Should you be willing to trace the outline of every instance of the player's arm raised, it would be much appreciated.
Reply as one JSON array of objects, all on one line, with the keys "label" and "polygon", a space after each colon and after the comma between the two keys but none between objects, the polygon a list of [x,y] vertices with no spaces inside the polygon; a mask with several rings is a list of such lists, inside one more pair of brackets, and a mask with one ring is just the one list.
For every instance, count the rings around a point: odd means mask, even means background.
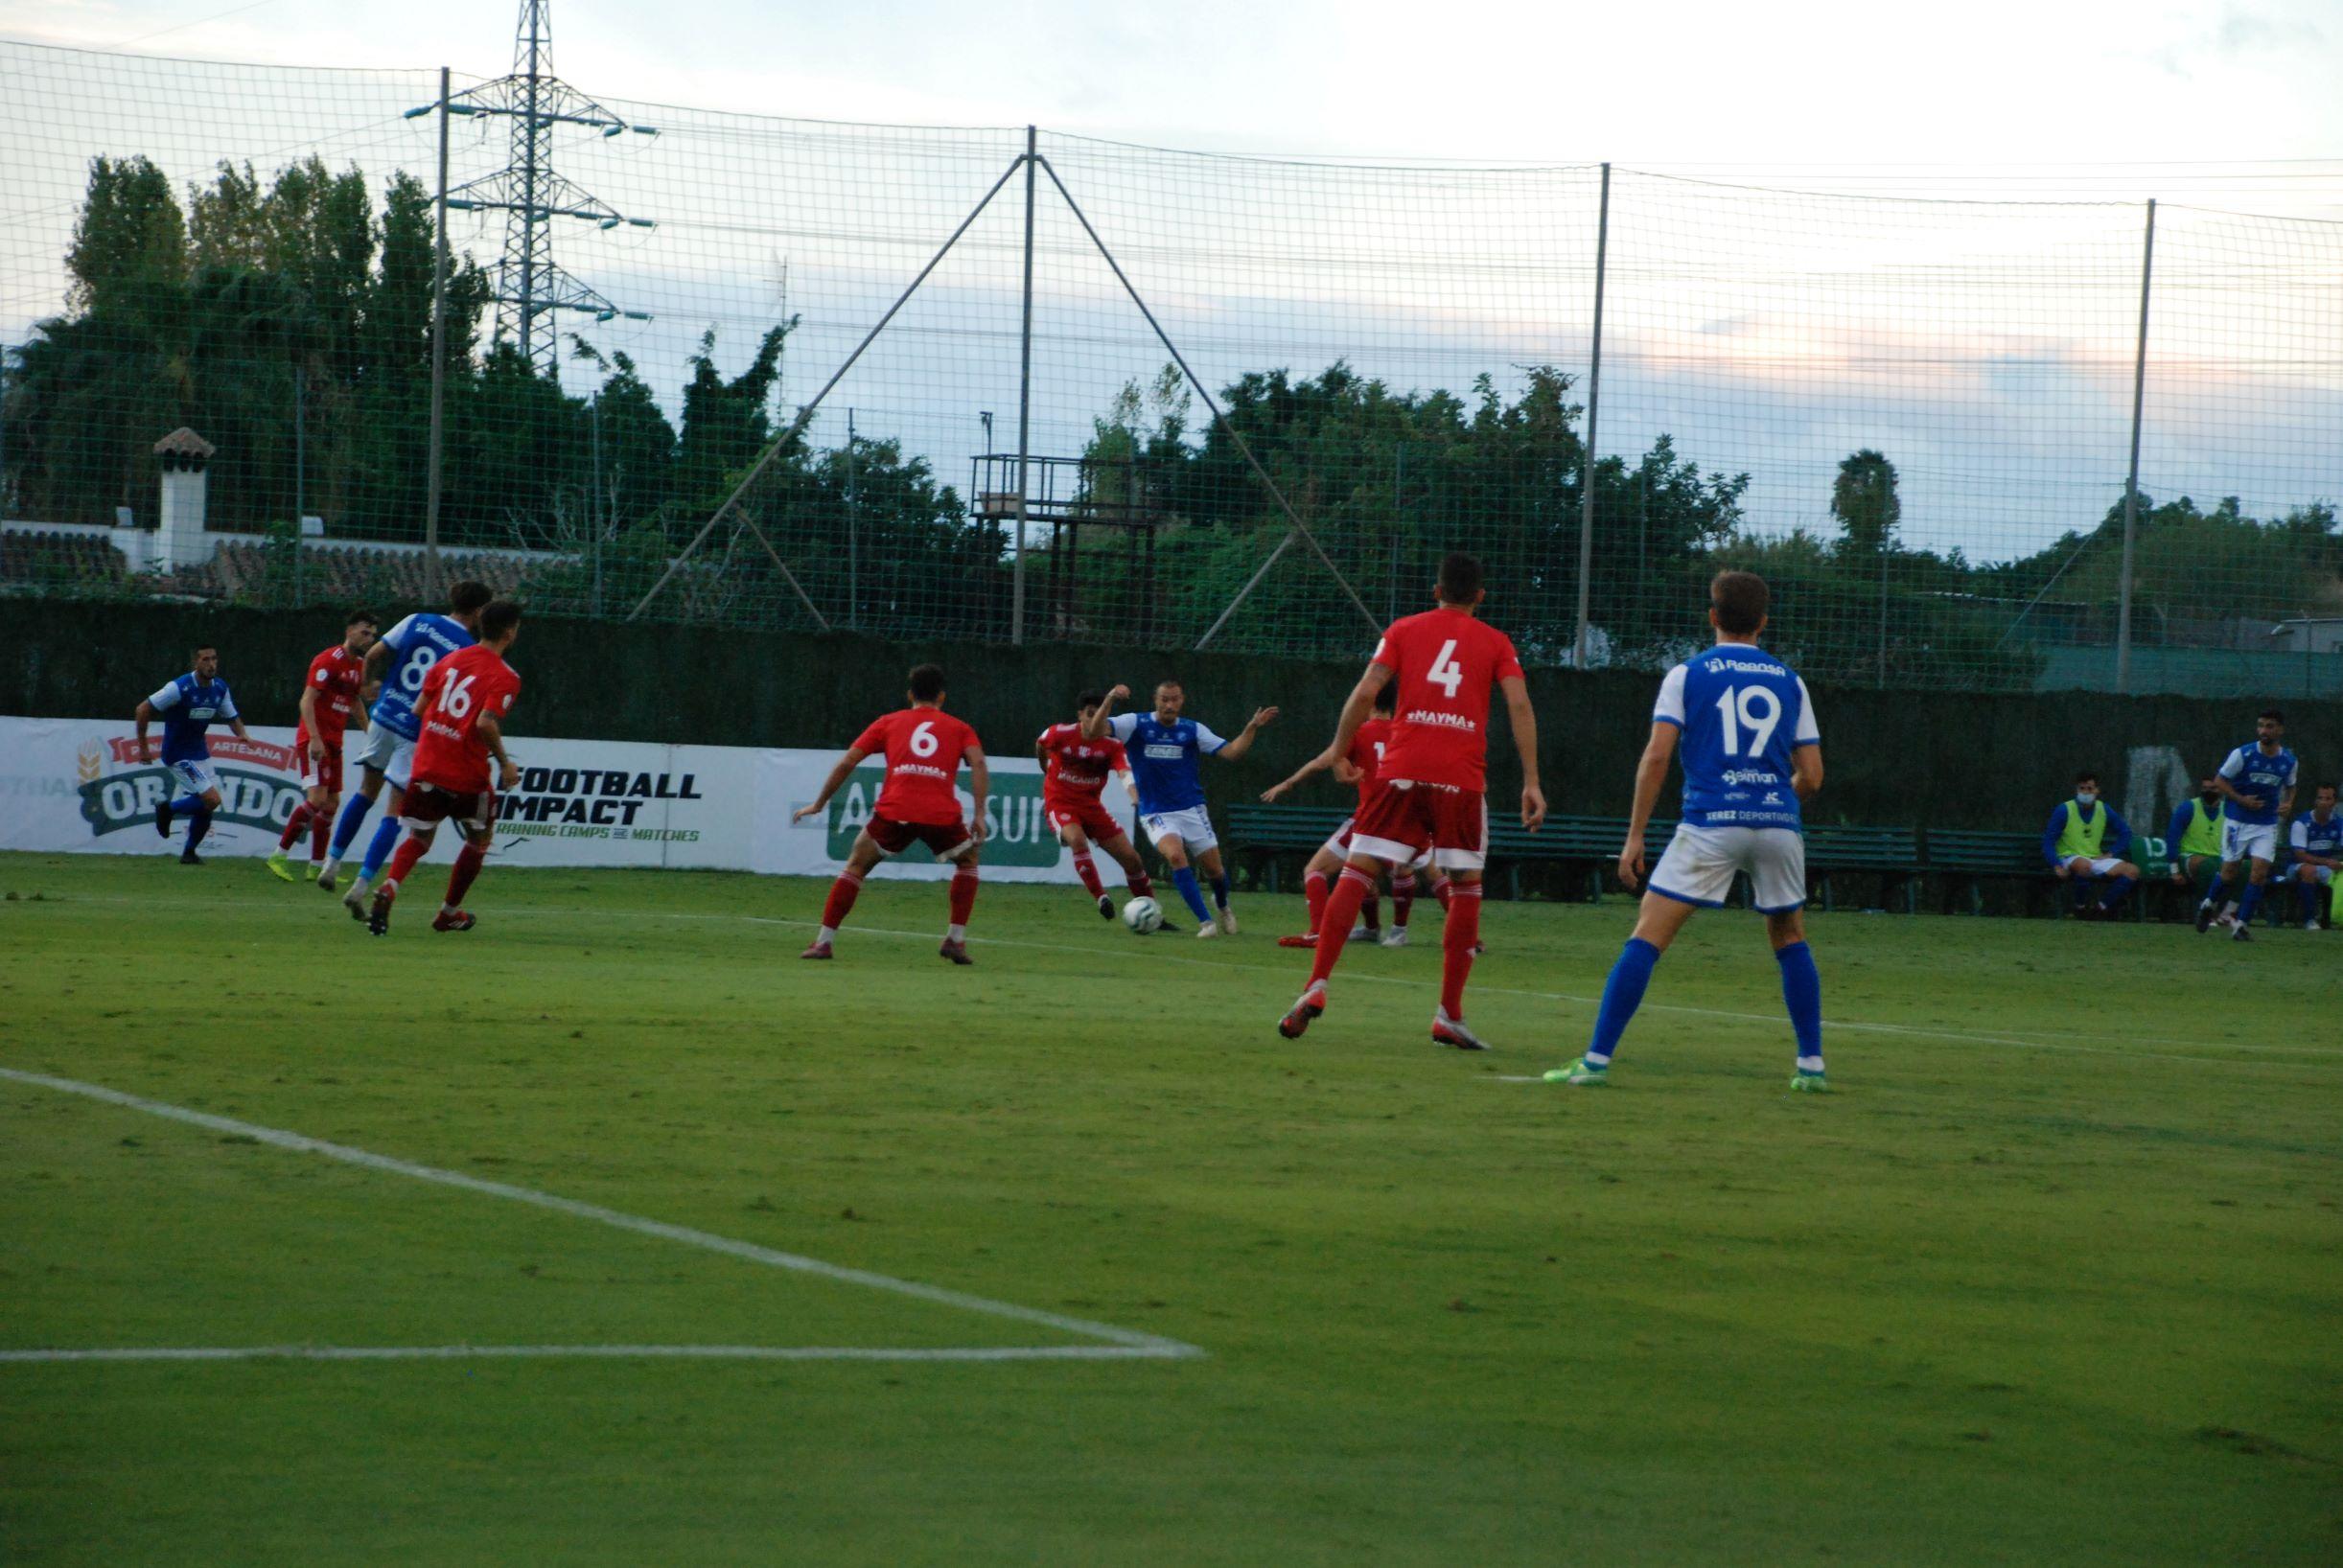
[{"label": "player's arm raised", "polygon": [[1344,759],[1336,759],[1330,765],[1322,754],[1309,759],[1289,776],[1263,792],[1260,798],[1264,803],[1274,803],[1309,777],[1331,767],[1339,780],[1345,783],[1355,783],[1359,772]]},{"label": "player's arm raised", "polygon": [[1079,725],[1080,733],[1085,740],[1098,740],[1106,734],[1115,703],[1130,696],[1130,689],[1126,684],[1118,682],[1107,689],[1102,701]]},{"label": "player's arm raised", "polygon": [[1546,815],[1546,803],[1542,791],[1538,757],[1537,722],[1523,678],[1506,675],[1498,682],[1506,703],[1510,725],[1522,770],[1521,821],[1525,829],[1536,832]]},{"label": "player's arm raised", "polygon": [[1280,709],[1273,705],[1256,709],[1240,735],[1230,741],[1214,754],[1222,760],[1232,762],[1240,761],[1250,749],[1260,730],[1277,718]]},{"label": "player's arm raised", "polygon": [[828,774],[817,797],[811,802],[793,813],[792,821],[801,821],[822,811],[854,770],[870,753],[856,747],[849,747]]},{"label": "player's arm raised", "polygon": [[1678,728],[1673,723],[1656,722],[1637,765],[1629,829],[1616,865],[1622,883],[1630,891],[1639,888],[1646,870],[1645,836],[1678,745]]},{"label": "player's arm raised", "polygon": [[969,770],[973,810],[970,827],[972,840],[981,844],[986,838],[986,809],[989,794],[989,773],[987,760],[980,743],[972,738],[962,754]]},{"label": "player's arm raised", "polygon": [[500,722],[492,714],[483,711],[476,721],[475,729],[485,742],[499,766],[498,787],[500,792],[511,792],[519,782],[519,772],[506,750],[502,739]]}]

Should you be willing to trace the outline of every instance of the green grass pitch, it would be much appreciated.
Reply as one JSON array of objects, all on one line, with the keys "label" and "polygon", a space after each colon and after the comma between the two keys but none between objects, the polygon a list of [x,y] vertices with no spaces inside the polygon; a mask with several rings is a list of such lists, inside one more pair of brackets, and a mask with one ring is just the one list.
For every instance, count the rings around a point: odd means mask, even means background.
[{"label": "green grass pitch", "polygon": [[1298,1045],[1273,1033],[1307,967],[1272,945],[1299,900],[1245,898],[1237,939],[1132,938],[1066,890],[987,887],[976,910],[974,969],[940,962],[940,887],[873,884],[830,965],[798,962],[824,887],[739,876],[490,870],[468,936],[428,932],[434,873],[388,940],[368,940],[329,897],[242,863],[0,858],[0,1064],[794,1256],[1196,1348],[1196,1356],[980,1357],[973,1352],[1104,1345],[1095,1336],[304,1150],[11,1077],[0,1080],[0,1349],[681,1346],[860,1352],[859,1356],[0,1361],[0,1558],[13,1564],[2323,1563],[2343,1558],[2343,1031],[2335,1006],[2343,936],[2280,933],[2242,946],[2170,928],[1818,914],[1834,1096],[1796,1096],[1774,969],[1753,915],[1704,915],[1663,964],[1605,1092],[1517,1082],[1576,1053],[1628,909],[1492,904],[1470,1017],[1501,1049],[1470,1057],[1429,1046],[1440,915],[1427,905],[1415,949],[1349,954],[1328,1016]]}]

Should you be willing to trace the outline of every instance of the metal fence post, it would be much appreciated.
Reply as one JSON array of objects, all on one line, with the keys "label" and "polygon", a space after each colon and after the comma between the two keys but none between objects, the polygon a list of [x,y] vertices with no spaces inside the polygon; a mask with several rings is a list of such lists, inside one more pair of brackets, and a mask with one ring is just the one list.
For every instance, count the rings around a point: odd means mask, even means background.
[{"label": "metal fence post", "polygon": [[1028,125],[1025,162],[1025,203],[1018,420],[1016,535],[1012,577],[1011,645],[1022,645],[1025,639],[1025,579],[1028,504],[1028,470],[1030,455],[1030,413],[1036,190],[1037,134],[1034,127]]},{"label": "metal fence post", "polygon": [[1592,534],[1595,506],[1595,467],[1602,325],[1606,279],[1611,165],[1602,163],[1591,345],[1588,387],[1582,483],[1582,513],[1580,529],[1575,639],[1572,666],[1582,670],[1589,665],[1590,634],[1590,580],[1593,544]]},{"label": "metal fence post", "polygon": [[441,67],[438,116],[436,221],[431,326],[431,367],[427,460],[427,497],[425,526],[426,594],[435,602],[442,592],[443,581],[438,546],[442,488],[446,344],[446,299],[449,268],[448,191],[450,130],[450,69]]},{"label": "metal fence post", "polygon": [[2146,360],[2147,345],[2156,203],[2152,197],[2146,203],[2129,460],[2124,504],[2117,638],[2115,688],[2120,693],[2129,693],[2132,631],[2132,605]]}]

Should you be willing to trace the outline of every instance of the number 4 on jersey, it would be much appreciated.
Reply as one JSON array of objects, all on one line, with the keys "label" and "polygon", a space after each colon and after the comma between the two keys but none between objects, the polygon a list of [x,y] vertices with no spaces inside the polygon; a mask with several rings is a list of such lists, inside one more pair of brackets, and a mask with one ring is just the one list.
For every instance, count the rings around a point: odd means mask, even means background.
[{"label": "number 4 on jersey", "polygon": [[1427,674],[1427,681],[1441,686],[1448,697],[1452,700],[1456,697],[1464,679],[1464,671],[1454,659],[1458,640],[1451,638],[1445,641]]}]

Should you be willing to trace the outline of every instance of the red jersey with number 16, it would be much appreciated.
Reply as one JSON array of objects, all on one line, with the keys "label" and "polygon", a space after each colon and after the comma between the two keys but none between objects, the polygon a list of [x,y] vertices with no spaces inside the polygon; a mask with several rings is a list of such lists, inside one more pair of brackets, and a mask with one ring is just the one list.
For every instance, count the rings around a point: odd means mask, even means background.
[{"label": "red jersey with number 16", "polygon": [[1402,619],[1387,629],[1371,661],[1394,671],[1398,704],[1379,776],[1481,792],[1485,789],[1487,732],[1491,688],[1500,680],[1524,674],[1509,637],[1472,614],[1445,607]]},{"label": "red jersey with number 16", "polygon": [[420,728],[412,764],[412,779],[452,794],[478,794],[492,790],[489,746],[477,727],[483,715],[502,720],[511,709],[521,687],[520,678],[497,652],[476,643],[449,655],[430,667],[417,709]]},{"label": "red jersey with number 16", "polygon": [[972,726],[937,708],[916,707],[888,714],[872,722],[852,745],[867,755],[883,755],[886,763],[885,781],[873,809],[876,815],[906,824],[946,826],[962,824],[964,815],[956,792],[956,778],[968,749],[982,749]]}]

